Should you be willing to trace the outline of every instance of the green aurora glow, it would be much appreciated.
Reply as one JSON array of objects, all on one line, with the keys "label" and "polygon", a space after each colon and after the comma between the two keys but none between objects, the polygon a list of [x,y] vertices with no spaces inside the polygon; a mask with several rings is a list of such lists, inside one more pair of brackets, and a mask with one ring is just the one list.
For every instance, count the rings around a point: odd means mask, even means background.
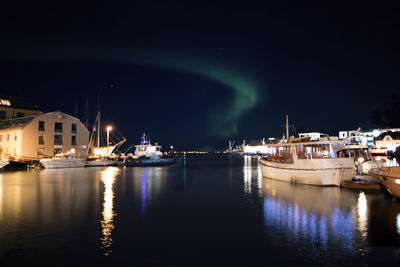
[{"label": "green aurora glow", "polygon": [[19,47],[22,49],[16,49],[14,55],[8,54],[7,57],[14,59],[23,59],[44,60],[53,61],[58,60],[73,61],[92,60],[114,62],[130,62],[147,66],[159,67],[167,69],[200,76],[216,81],[230,88],[234,91],[234,95],[233,102],[226,106],[218,106],[209,108],[208,115],[209,134],[223,137],[236,136],[238,131],[238,123],[240,118],[248,111],[257,105],[259,94],[259,88],[257,84],[245,75],[243,71],[233,70],[234,63],[229,65],[223,60],[212,60],[210,56],[201,56],[201,53],[193,52],[189,52],[184,49],[180,50],[164,48],[163,49],[146,47],[147,48],[139,48],[136,46],[122,48],[112,44],[100,48],[94,44],[91,45],[90,42],[70,43],[64,41],[44,45],[30,43],[29,47]]}]

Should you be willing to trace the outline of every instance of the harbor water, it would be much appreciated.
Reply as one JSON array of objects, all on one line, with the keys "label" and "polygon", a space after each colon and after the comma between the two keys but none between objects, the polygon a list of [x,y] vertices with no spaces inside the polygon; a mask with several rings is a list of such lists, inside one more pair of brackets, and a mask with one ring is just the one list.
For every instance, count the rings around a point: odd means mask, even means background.
[{"label": "harbor water", "polygon": [[150,167],[109,167],[22,171],[0,171],[0,265],[11,264],[55,264],[59,265],[86,264],[220,264],[311,265],[396,265],[400,263],[400,201],[393,199],[385,190],[363,191],[344,188],[300,185],[263,178],[259,169],[257,157],[221,154],[207,154],[186,157],[182,166]]}]

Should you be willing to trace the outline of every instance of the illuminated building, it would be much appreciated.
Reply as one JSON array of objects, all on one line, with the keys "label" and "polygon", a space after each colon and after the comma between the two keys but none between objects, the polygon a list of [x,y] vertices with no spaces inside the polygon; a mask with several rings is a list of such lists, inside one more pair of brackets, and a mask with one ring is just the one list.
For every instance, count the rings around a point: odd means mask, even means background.
[{"label": "illuminated building", "polygon": [[30,101],[23,97],[16,96],[12,96],[0,95],[0,120],[1,120],[24,117],[36,115],[39,115],[43,113],[41,109],[36,105],[32,104]]},{"label": "illuminated building", "polygon": [[89,132],[80,121],[79,119],[59,111],[39,115],[12,119],[4,120],[0,121],[0,153],[2,157],[17,161],[26,161],[37,160],[46,157],[53,157],[55,154],[63,152],[64,153],[74,148],[76,152],[76,156],[82,158],[86,156],[89,137]]}]

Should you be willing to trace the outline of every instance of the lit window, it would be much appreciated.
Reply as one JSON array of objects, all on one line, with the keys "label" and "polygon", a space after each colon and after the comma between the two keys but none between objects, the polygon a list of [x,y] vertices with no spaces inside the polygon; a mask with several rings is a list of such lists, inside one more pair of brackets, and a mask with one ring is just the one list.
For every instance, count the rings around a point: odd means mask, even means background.
[{"label": "lit window", "polygon": [[15,132],[14,137],[14,141],[17,141],[17,134]]},{"label": "lit window", "polygon": [[38,156],[43,156],[44,154],[44,148],[38,148]]}]

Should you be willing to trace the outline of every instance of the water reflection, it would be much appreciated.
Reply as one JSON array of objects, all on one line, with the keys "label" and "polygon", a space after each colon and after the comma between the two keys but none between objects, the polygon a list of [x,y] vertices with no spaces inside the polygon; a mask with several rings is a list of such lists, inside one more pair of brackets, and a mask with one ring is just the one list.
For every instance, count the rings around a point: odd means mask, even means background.
[{"label": "water reflection", "polygon": [[367,200],[364,192],[360,192],[358,200],[358,206],[357,204],[358,210],[358,216],[359,230],[360,230],[363,237],[366,238],[367,232]]},{"label": "water reflection", "polygon": [[101,242],[101,249],[103,249],[105,255],[110,255],[112,251],[111,249],[112,239],[112,231],[115,227],[113,221],[115,214],[113,207],[114,192],[113,191],[113,184],[115,180],[116,175],[119,173],[119,169],[115,167],[109,167],[101,172],[101,180],[104,184],[104,198],[102,215],[103,217],[101,222],[102,228],[102,232],[103,236],[100,238]]},{"label": "water reflection", "polygon": [[262,174],[258,164],[258,157],[254,157],[245,155],[243,158],[244,162],[243,169],[243,179],[244,193],[247,194],[255,193],[259,194],[261,192],[262,182]]},{"label": "water reflection", "polygon": [[[323,187],[300,185],[264,178],[263,181],[262,192],[264,196],[264,218],[267,231],[279,231],[281,238],[285,238],[289,241],[294,242],[297,249],[302,248],[295,243],[309,243],[312,248],[327,249],[330,245],[339,246],[343,249],[352,250],[356,247],[354,242],[356,223],[352,213],[351,203],[342,201],[343,194],[338,187]],[[366,203],[365,196],[360,196],[359,201],[358,212],[360,225],[366,229]],[[349,192],[349,199],[354,199],[353,195]]]},{"label": "water reflection", "polygon": [[167,167],[147,167],[145,168],[134,168],[133,173],[134,180],[133,181],[133,185],[135,192],[136,198],[140,198],[141,212],[144,214],[151,204],[153,202],[158,198],[161,193],[166,190],[170,169]]}]

